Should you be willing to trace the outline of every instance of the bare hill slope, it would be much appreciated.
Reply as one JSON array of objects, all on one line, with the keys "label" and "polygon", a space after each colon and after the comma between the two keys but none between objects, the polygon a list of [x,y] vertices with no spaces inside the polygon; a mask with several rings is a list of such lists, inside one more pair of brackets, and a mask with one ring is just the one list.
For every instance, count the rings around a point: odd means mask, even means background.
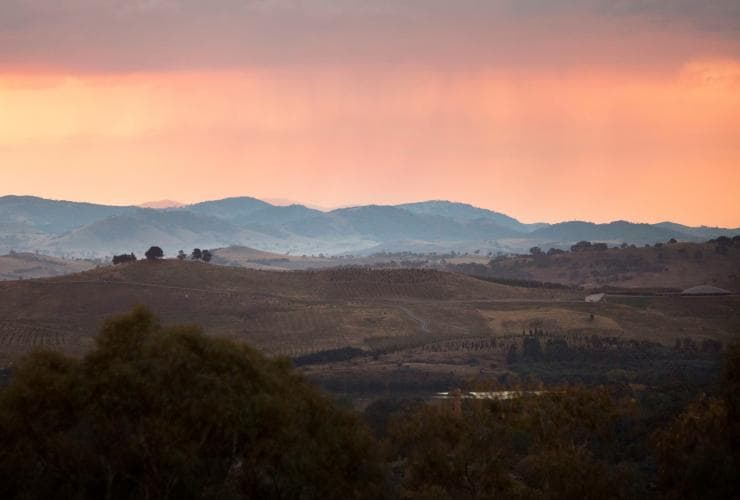
[{"label": "bare hill slope", "polygon": [[40,278],[58,276],[86,271],[95,267],[94,263],[86,260],[74,259],[64,259],[30,253],[21,253],[15,252],[11,254],[0,256],[0,280],[11,280]]},{"label": "bare hill slope", "polygon": [[616,299],[600,304],[585,304],[582,291],[533,289],[502,285],[459,274],[417,269],[374,270],[362,269],[278,272],[224,267],[189,261],[166,260],[155,262],[140,262],[97,269],[63,277],[0,283],[0,365],[7,365],[35,347],[46,347],[78,355],[89,349],[102,322],[112,315],[125,312],[136,304],[147,304],[167,323],[200,323],[209,333],[242,339],[269,353],[295,356],[347,348],[375,353],[418,353],[418,347],[458,339],[468,339],[472,342],[520,334],[522,330],[536,328],[568,335],[598,335],[645,339],[670,344],[678,337],[691,336],[730,339],[740,325],[740,309],[737,297],[701,298],[661,297],[641,299],[635,304]]}]

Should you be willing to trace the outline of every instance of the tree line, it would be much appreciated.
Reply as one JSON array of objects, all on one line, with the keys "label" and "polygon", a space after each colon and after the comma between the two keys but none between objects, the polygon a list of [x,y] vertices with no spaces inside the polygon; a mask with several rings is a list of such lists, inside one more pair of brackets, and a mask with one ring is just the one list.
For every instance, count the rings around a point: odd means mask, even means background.
[{"label": "tree line", "polygon": [[[190,260],[197,260],[205,262],[210,262],[213,256],[212,252],[206,249],[194,248],[190,255]],[[151,246],[145,253],[145,257],[147,260],[154,261],[164,258],[164,252],[160,246]],[[136,256],[133,252],[129,254],[124,254],[114,255],[111,262],[115,265],[128,263],[138,261]],[[185,260],[189,257],[183,250],[179,250],[176,256],[178,260]]]}]

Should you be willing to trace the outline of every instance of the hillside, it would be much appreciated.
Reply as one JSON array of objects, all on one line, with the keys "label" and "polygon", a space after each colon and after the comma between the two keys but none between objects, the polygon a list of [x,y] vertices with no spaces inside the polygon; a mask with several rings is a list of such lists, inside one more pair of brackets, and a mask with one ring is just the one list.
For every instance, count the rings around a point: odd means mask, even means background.
[{"label": "hillside", "polygon": [[[418,328],[417,320],[397,306],[398,301],[420,302],[426,308],[437,301],[548,297],[552,294],[492,284],[465,276],[426,270],[374,271],[356,269],[328,271],[272,272],[230,268],[188,261],[140,262],[132,264],[97,269],[66,277],[43,280],[0,283],[0,317],[5,325],[12,325],[31,336],[27,344],[13,333],[0,335],[7,356],[7,349],[25,351],[35,345],[58,345],[73,352],[84,350],[103,318],[125,311],[136,303],[147,303],[166,319],[203,324],[215,333],[242,336],[258,346],[273,352],[318,347],[330,348],[345,343],[360,346],[370,337],[414,334]],[[451,302],[434,311],[441,321],[432,329],[442,331],[451,323],[475,324],[477,319],[464,317],[464,308]],[[442,311],[448,311],[447,317],[439,316]]]},{"label": "hillside", "polygon": [[92,262],[78,259],[72,260],[28,253],[19,253],[15,252],[11,254],[0,256],[0,280],[9,280],[28,279],[50,277],[76,273],[92,269],[97,265]]},{"label": "hillside", "polygon": [[[536,289],[507,286],[459,274],[414,269],[386,270],[350,269],[279,272],[232,268],[189,261],[164,260],[101,268],[63,277],[0,283],[0,365],[12,364],[22,354],[41,346],[80,356],[89,349],[102,322],[111,315],[123,313],[136,304],[147,304],[167,323],[200,323],[210,334],[225,335],[248,342],[267,353],[288,355],[300,360],[324,356],[341,364],[346,376],[376,378],[397,377],[399,369],[419,383],[443,374],[445,378],[466,377],[478,372],[480,366],[505,368],[507,347],[525,330],[535,328],[576,339],[593,337],[639,339],[671,346],[677,338],[715,339],[726,343],[740,328],[740,306],[738,297],[687,298],[683,297],[648,297],[634,303],[615,297],[601,304],[585,304],[583,291],[573,290]],[[308,374],[325,380],[333,380],[332,361],[306,369]]]},{"label": "hillside", "polygon": [[543,226],[546,224],[524,224],[513,218],[504,214],[462,203],[456,203],[444,200],[431,201],[412,203],[397,205],[398,207],[416,214],[430,215],[446,217],[460,221],[477,221],[484,220],[495,224],[501,227],[510,229],[517,232],[528,232]]},{"label": "hillside", "polygon": [[186,211],[169,211],[146,209],[137,209],[128,213],[112,216],[49,239],[44,246],[52,252],[80,254],[84,255],[88,253],[108,255],[133,251],[141,255],[150,245],[155,244],[163,248],[166,253],[173,256],[179,249],[206,248],[224,246],[237,241],[256,240],[267,245],[270,238],[236,226],[229,222],[212,216],[200,215]]},{"label": "hillside", "polygon": [[59,234],[94,222],[110,216],[134,211],[136,207],[124,206],[112,206],[78,202],[52,200],[31,196],[2,196],[0,200],[0,220],[6,223],[13,223],[20,224],[46,234]]},{"label": "hillside", "polygon": [[214,264],[236,267],[265,270],[302,270],[316,268],[335,267],[344,261],[328,258],[301,256],[295,256],[264,251],[242,246],[231,246],[212,250]]},{"label": "hillside", "polygon": [[493,277],[539,281],[591,287],[666,288],[683,289],[693,286],[707,284],[740,292],[740,244],[736,241],[734,245],[721,246],[715,243],[685,243],[667,244],[660,247],[618,248],[564,253],[555,255],[519,256],[493,260],[485,273]]},{"label": "hillside", "polygon": [[[617,221],[606,224],[597,224],[580,221],[570,221],[539,228],[531,233],[531,237],[547,242],[559,242],[595,241],[616,244],[623,242],[638,244],[651,244],[657,242],[664,242],[673,238],[678,240],[695,239],[696,236],[673,229],[660,226],[660,227],[647,224],[637,224],[624,221]],[[547,249],[550,245],[544,244]]]},{"label": "hillside", "polygon": [[419,264],[426,262],[423,255],[409,253],[402,258],[392,257],[381,254],[366,256],[341,255],[337,256],[314,256],[283,254],[264,251],[242,246],[232,246],[212,250],[214,264],[255,269],[283,271],[353,267],[362,268],[408,268],[431,267]]},{"label": "hillside", "polygon": [[[546,282],[589,288],[666,289],[681,290],[694,286],[707,284],[740,292],[740,244],[726,245],[718,250],[718,243],[678,243],[659,246],[614,248],[579,252],[513,256],[492,258],[481,253],[451,254],[439,253],[440,248],[414,247],[413,242],[406,241],[404,246],[394,247],[391,243],[377,249],[398,253],[377,253],[369,256],[311,257],[264,252],[246,247],[229,247],[214,250],[214,264],[269,270],[292,270],[346,267],[397,268],[417,268],[438,269],[503,280]],[[403,250],[410,247],[416,249],[419,253],[409,253]]]}]

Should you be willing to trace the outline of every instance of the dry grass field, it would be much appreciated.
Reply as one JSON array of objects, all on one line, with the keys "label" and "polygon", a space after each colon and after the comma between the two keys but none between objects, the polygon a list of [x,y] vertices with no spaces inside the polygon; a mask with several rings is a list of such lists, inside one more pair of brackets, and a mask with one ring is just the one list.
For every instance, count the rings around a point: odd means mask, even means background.
[{"label": "dry grass field", "polygon": [[311,364],[303,369],[311,376],[342,378],[345,372],[371,379],[375,375],[434,377],[466,376],[494,371],[504,366],[506,338],[534,328],[554,334],[590,336],[595,335],[647,340],[668,345],[683,337],[729,341],[740,332],[740,297],[608,297],[604,303],[586,304],[580,291],[521,288],[492,283],[463,275],[427,270],[377,270],[355,269],[279,272],[232,268],[187,261],[164,260],[101,268],[63,277],[0,283],[0,366],[12,365],[21,355],[37,347],[47,347],[78,356],[87,350],[105,318],[125,312],[136,304],[147,304],[167,323],[193,323],[202,325],[209,334],[237,337],[268,353],[299,357],[319,352],[330,352],[349,347],[368,354],[359,358]]},{"label": "dry grass field", "polygon": [[331,259],[305,256],[297,256],[268,252],[242,246],[232,246],[213,250],[214,258],[212,263],[235,267],[242,267],[252,269],[281,271],[335,266]]}]

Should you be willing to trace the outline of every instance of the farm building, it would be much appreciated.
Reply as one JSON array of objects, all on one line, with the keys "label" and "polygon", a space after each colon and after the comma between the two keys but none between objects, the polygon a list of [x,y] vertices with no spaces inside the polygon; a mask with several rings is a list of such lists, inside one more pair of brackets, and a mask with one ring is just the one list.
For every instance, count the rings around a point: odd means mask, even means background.
[{"label": "farm building", "polygon": [[585,297],[585,301],[591,303],[596,303],[601,302],[603,301],[605,297],[605,293],[595,293],[597,294],[592,294]]}]

